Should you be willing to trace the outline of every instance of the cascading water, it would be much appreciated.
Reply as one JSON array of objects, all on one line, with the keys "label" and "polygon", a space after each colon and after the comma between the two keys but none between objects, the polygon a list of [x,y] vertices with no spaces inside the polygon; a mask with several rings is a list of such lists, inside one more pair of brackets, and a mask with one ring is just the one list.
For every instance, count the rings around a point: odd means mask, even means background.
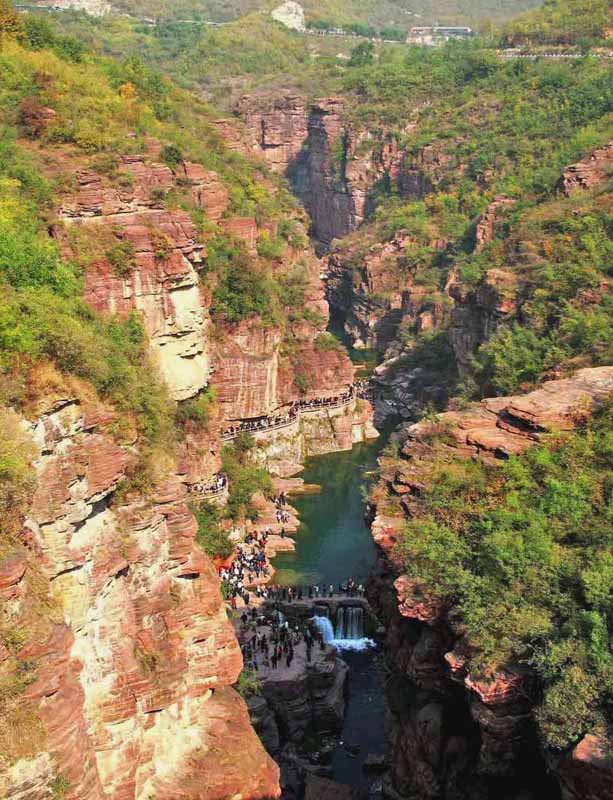
[{"label": "cascading water", "polygon": [[322,634],[325,644],[334,644],[334,629],[330,620],[328,617],[316,616],[313,619],[315,624]]},{"label": "cascading water", "polygon": [[363,624],[364,613],[362,608],[358,606],[341,607],[337,610],[335,638],[341,640],[357,640],[362,639],[364,635]]},{"label": "cascading water", "polygon": [[374,646],[374,640],[364,637],[363,624],[364,613],[362,607],[351,606],[349,607],[340,607],[336,614],[336,630],[328,616],[317,616],[313,618],[315,624],[321,632],[326,643],[334,646],[340,650],[349,650],[362,651]]}]

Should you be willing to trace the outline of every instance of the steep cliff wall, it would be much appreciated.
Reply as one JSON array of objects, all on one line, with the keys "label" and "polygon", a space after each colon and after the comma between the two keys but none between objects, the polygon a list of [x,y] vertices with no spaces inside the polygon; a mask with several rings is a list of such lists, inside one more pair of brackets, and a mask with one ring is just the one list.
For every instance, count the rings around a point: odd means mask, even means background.
[{"label": "steep cliff wall", "polygon": [[[547,784],[545,761],[539,752],[534,725],[534,706],[539,700],[539,686],[534,672],[521,663],[508,663],[487,677],[476,677],[470,663],[476,654],[467,641],[461,621],[447,603],[433,599],[427,587],[403,574],[402,560],[396,547],[405,520],[420,518],[419,496],[430,486],[435,464],[445,463],[452,472],[454,460],[476,459],[494,465],[511,456],[523,453],[555,431],[570,430],[608,398],[613,387],[613,367],[583,369],[567,380],[550,381],[528,395],[486,400],[463,411],[442,413],[434,422],[422,422],[407,428],[401,440],[401,459],[386,457],[381,460],[381,480],[373,495],[373,535],[383,554],[379,570],[368,592],[388,624],[387,647],[398,674],[391,701],[395,722],[392,738],[393,762],[389,791],[390,797],[456,797],[458,792],[473,798],[492,790],[498,779],[507,778],[506,790],[511,798],[522,789],[522,770],[533,770],[533,786],[545,796],[556,796],[555,788]],[[565,798],[606,798],[610,793],[613,775],[597,735],[588,734],[568,755],[549,756]],[[443,437],[438,447],[434,442],[435,429]],[[409,678],[409,689],[402,683]]]},{"label": "steep cliff wall", "polygon": [[374,207],[374,194],[378,181],[389,181],[405,197],[418,197],[430,190],[432,183],[422,168],[430,168],[435,157],[422,154],[417,160],[406,163],[394,135],[384,130],[359,130],[346,119],[343,98],[329,97],[310,103],[300,93],[288,91],[277,93],[263,93],[246,96],[238,104],[236,112],[245,125],[247,139],[253,152],[263,157],[274,171],[287,177],[296,195],[301,199],[310,215],[313,237],[319,252],[325,251],[334,239],[343,237],[358,227]]},{"label": "steep cliff wall", "polygon": [[[186,503],[185,491],[172,467],[160,476],[147,499],[135,493],[116,495],[135,454],[134,448],[118,444],[111,435],[114,413],[74,396],[46,398],[28,429],[35,445],[36,487],[25,522],[23,539],[27,544],[2,563],[4,610],[16,622],[27,613],[34,592],[49,592],[48,629],[42,636],[26,629],[17,657],[30,676],[21,702],[31,709],[31,726],[40,732],[38,744],[0,773],[3,798],[48,798],[51,786],[61,787],[70,800],[143,799],[155,796],[211,799],[227,796],[278,797],[278,771],[251,729],[245,704],[231,688],[242,666],[241,654],[223,604],[215,569],[195,543],[196,522]],[[39,584],[31,586],[36,563]]]}]

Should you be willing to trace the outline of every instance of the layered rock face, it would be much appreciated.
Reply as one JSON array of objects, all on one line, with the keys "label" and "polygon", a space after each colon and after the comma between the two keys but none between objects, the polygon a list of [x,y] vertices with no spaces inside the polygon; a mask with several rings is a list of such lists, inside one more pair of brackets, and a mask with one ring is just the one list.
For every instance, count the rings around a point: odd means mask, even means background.
[{"label": "layered rock face", "polygon": [[296,420],[290,424],[270,431],[255,432],[253,436],[258,446],[256,456],[262,464],[273,474],[284,477],[293,475],[299,472],[306,458],[331,452],[349,450],[355,444],[375,438],[379,435],[373,424],[373,409],[370,402],[356,398],[346,405],[339,408],[324,408],[300,414]]},{"label": "layered rock face", "polygon": [[[553,430],[570,430],[609,397],[613,388],[613,366],[581,370],[569,379],[548,382],[527,395],[485,400],[462,411],[440,414],[435,422],[422,422],[407,428],[401,449],[403,461],[381,460],[381,481],[374,495],[373,535],[383,556],[368,595],[388,624],[387,648],[395,664],[399,683],[407,678],[419,688],[390,697],[395,721],[392,734],[393,766],[389,796],[394,797],[454,798],[487,796],[492,781],[504,777],[515,780],[517,793],[522,787],[518,767],[535,769],[542,777],[539,790],[545,794],[555,789],[548,785],[543,764],[539,762],[531,710],[539,695],[534,675],[520,665],[509,665],[486,680],[477,680],[471,675],[470,654],[459,630],[448,621],[448,608],[429,599],[420,586],[402,574],[402,566],[392,551],[405,519],[419,513],[417,498],[431,480],[433,426],[444,433],[443,458],[478,458],[489,463],[525,451]],[[606,798],[613,776],[596,737],[588,736],[554,768],[565,799]]]},{"label": "layered rock face", "polygon": [[253,152],[263,156],[272,169],[288,178],[295,194],[302,200],[311,218],[313,236],[319,253],[325,251],[334,239],[343,237],[358,227],[373,207],[371,191],[379,180],[391,181],[405,197],[417,197],[430,190],[432,184],[422,169],[435,166],[426,162],[429,156],[423,155],[424,163],[406,163],[394,136],[385,131],[359,131],[345,121],[343,101],[335,97],[324,98],[311,104],[298,92],[288,91],[282,93],[245,96],[237,106],[237,114],[244,122],[248,141]]},{"label": "layered rock face", "polygon": [[38,752],[20,760],[0,774],[1,796],[31,800],[47,798],[51,779],[61,779],[69,800],[145,800],[153,796],[171,798],[278,797],[278,768],[267,756],[251,727],[245,705],[230,687],[242,669],[242,658],[222,600],[214,567],[195,544],[196,522],[186,503],[184,487],[173,473],[158,482],[149,501],[132,494],[124,501],[113,498],[135,453],[116,443],[106,431],[114,416],[103,408],[85,408],[75,396],[50,401],[30,429],[39,454],[36,461],[37,485],[23,533],[30,555],[2,564],[0,588],[16,604],[29,602],[28,560],[35,557],[48,583],[54,602],[46,635],[27,640],[18,655],[35,675],[25,691],[24,702],[31,704],[44,729]]},{"label": "layered rock face", "polygon": [[166,193],[176,186],[178,180],[188,184],[194,202],[214,218],[219,217],[227,205],[228,196],[215,175],[194,164],[184,163],[176,176],[167,166],[144,156],[123,158],[121,166],[126,176],[123,188],[112,185],[101,175],[90,169],[76,170],[76,190],[65,197],[57,215],[64,224],[56,233],[66,240],[69,251],[78,255],[91,239],[97,239],[99,253],[85,271],[85,299],[98,311],[125,315],[131,311],[139,312],[151,343],[153,354],[173,398],[182,400],[196,395],[208,382],[210,362],[207,344],[208,318],[197,273],[206,255],[191,218],[186,212],[165,210],[163,201]]},{"label": "layered rock face", "polygon": [[[343,322],[343,327],[357,349],[368,348],[384,353],[397,336],[401,326],[408,330],[422,331],[431,329],[442,321],[443,311],[441,303],[433,300],[426,288],[415,283],[413,273],[406,263],[406,248],[415,242],[406,232],[400,231],[388,242],[368,244],[366,252],[362,243],[349,240],[333,250],[326,260],[328,297],[332,307]],[[430,245],[436,250],[443,250],[446,244],[444,240],[433,240]]]},{"label": "layered rock face", "polygon": [[585,159],[566,168],[562,177],[561,185],[565,193],[569,194],[578,189],[587,189],[597,186],[607,179],[613,169],[613,141],[603,147],[596,150]]}]

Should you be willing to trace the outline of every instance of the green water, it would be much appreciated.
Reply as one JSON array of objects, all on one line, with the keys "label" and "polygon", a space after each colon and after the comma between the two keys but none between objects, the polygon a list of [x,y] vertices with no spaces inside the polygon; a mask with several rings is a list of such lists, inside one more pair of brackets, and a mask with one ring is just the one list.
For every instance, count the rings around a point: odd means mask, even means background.
[{"label": "green water", "polygon": [[373,477],[377,457],[387,438],[382,434],[377,440],[357,445],[349,452],[333,453],[309,459],[301,476],[306,482],[319,484],[323,489],[319,494],[298,496],[290,500],[297,509],[301,522],[296,538],[296,552],[280,554],[273,562],[276,571],[274,582],[287,585],[308,584],[337,584],[351,577],[358,582],[365,582],[376,557],[376,550],[370,533],[364,521],[364,493]]},{"label": "green water", "polygon": [[[381,435],[377,440],[355,446],[351,452],[334,453],[309,459],[302,477],[309,483],[317,483],[322,487],[321,494],[300,496],[291,499],[300,514],[301,524],[296,536],[296,552],[281,554],[273,562],[276,571],[274,582],[292,585],[303,584],[336,585],[352,577],[358,582],[364,583],[375,562],[376,551],[370,532],[364,521],[364,492],[374,477],[377,457],[386,443],[387,435]],[[383,678],[378,666],[375,649],[362,652],[340,651],[339,655],[349,664],[348,697],[343,728],[338,745],[330,755],[327,763],[335,780],[370,794],[375,778],[361,769],[368,754],[383,754],[385,750],[385,720],[386,708]]]}]

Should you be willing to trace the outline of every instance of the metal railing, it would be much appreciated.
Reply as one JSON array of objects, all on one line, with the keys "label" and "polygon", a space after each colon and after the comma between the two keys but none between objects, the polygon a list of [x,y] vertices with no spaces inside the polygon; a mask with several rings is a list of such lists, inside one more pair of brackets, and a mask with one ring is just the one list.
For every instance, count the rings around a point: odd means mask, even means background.
[{"label": "metal railing", "polygon": [[323,398],[313,401],[299,401],[287,414],[276,417],[263,417],[258,420],[243,420],[237,425],[223,431],[221,437],[222,441],[230,441],[235,438],[241,433],[255,433],[271,431],[291,426],[296,422],[301,414],[316,412],[325,409],[331,409],[340,408],[348,405],[356,399],[370,399],[372,395],[372,389],[369,384],[367,388],[354,385],[347,393],[338,397],[328,398]]}]

